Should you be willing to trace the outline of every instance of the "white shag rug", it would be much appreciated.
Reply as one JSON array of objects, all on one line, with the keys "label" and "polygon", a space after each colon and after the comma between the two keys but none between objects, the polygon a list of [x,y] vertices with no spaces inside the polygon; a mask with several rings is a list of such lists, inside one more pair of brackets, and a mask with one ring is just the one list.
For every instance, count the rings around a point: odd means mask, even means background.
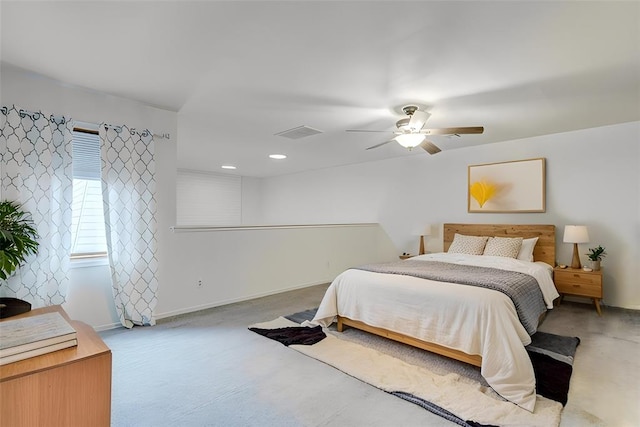
[{"label": "white shag rug", "polygon": [[[531,413],[503,399],[490,389],[477,382],[462,377],[455,373],[440,375],[424,367],[410,364],[404,361],[369,347],[340,338],[340,334],[324,329],[328,337],[313,345],[291,345],[290,348],[332,366],[349,375],[387,392],[405,392],[430,402],[450,412],[462,420],[483,424],[505,426],[550,427],[559,426],[563,406],[559,403],[538,395],[534,412]],[[256,324],[250,327],[266,329],[273,329],[300,325],[283,317],[279,317],[273,321]]]}]

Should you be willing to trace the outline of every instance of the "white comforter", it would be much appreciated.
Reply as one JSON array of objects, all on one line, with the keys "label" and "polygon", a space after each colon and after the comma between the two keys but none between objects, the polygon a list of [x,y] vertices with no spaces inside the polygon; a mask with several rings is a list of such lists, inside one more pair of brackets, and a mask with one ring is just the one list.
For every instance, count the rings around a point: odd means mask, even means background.
[{"label": "white comforter", "polygon": [[[430,342],[437,343],[469,354],[482,356],[481,373],[494,390],[508,400],[532,412],[535,405],[535,378],[531,363],[524,346],[530,343],[531,339],[517,317],[516,309],[510,298],[500,292],[477,287],[435,281],[407,276],[376,273],[351,269],[340,274],[329,287],[312,322],[328,327],[338,315]],[[444,253],[419,256],[411,260],[431,260],[483,266],[518,271],[532,275],[539,281],[547,307],[552,308],[552,301],[558,296],[551,277],[551,267],[543,263],[534,263],[499,257],[477,256]]]}]

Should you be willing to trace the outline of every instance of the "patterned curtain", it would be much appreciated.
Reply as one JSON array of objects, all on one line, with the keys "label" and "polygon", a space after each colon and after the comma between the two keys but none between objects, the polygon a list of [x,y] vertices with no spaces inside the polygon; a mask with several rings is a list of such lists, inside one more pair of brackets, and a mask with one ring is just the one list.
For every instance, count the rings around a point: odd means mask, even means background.
[{"label": "patterned curtain", "polygon": [[65,300],[69,279],[70,249],[71,245],[72,161],[72,135],[73,125],[70,120],[41,112],[29,112],[12,106],[0,108],[1,195],[3,199],[17,201],[31,214],[39,234],[39,246],[37,255],[30,257],[0,289],[4,295],[19,298],[30,302],[33,307],[62,304]]},{"label": "patterned curtain", "polygon": [[106,228],[106,235],[116,309],[123,325],[128,328],[138,325],[155,325],[155,320],[153,312],[157,302],[157,290],[158,284],[156,275],[158,264],[156,256],[156,219],[154,142],[150,131],[138,132],[125,126],[100,125],[100,134],[102,149],[102,176],[103,198]]}]

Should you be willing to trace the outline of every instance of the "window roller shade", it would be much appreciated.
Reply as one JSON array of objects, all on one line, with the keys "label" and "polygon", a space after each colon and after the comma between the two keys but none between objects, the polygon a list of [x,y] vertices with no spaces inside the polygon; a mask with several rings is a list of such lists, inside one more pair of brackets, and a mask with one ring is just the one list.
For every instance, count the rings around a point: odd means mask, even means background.
[{"label": "window roller shade", "polygon": [[100,180],[101,176],[100,139],[98,135],[79,131],[74,131],[73,144],[73,159],[72,163],[73,171],[73,177],[77,179],[96,180]]}]

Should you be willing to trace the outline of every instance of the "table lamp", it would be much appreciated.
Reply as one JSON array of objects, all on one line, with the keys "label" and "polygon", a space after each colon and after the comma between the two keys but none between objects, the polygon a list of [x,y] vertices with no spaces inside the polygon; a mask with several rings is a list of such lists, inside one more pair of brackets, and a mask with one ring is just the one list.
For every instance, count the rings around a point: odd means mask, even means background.
[{"label": "table lamp", "polygon": [[431,234],[431,225],[426,225],[425,229],[421,235],[420,236],[420,242],[419,255],[422,255],[426,253],[425,250],[425,245],[424,241],[425,236],[430,236]]},{"label": "table lamp", "polygon": [[588,243],[589,239],[588,230],[586,226],[580,225],[566,225],[564,231],[563,241],[566,243],[573,243],[573,256],[571,266],[571,268],[576,269],[581,269],[581,264],[580,259],[578,251],[578,243]]}]

